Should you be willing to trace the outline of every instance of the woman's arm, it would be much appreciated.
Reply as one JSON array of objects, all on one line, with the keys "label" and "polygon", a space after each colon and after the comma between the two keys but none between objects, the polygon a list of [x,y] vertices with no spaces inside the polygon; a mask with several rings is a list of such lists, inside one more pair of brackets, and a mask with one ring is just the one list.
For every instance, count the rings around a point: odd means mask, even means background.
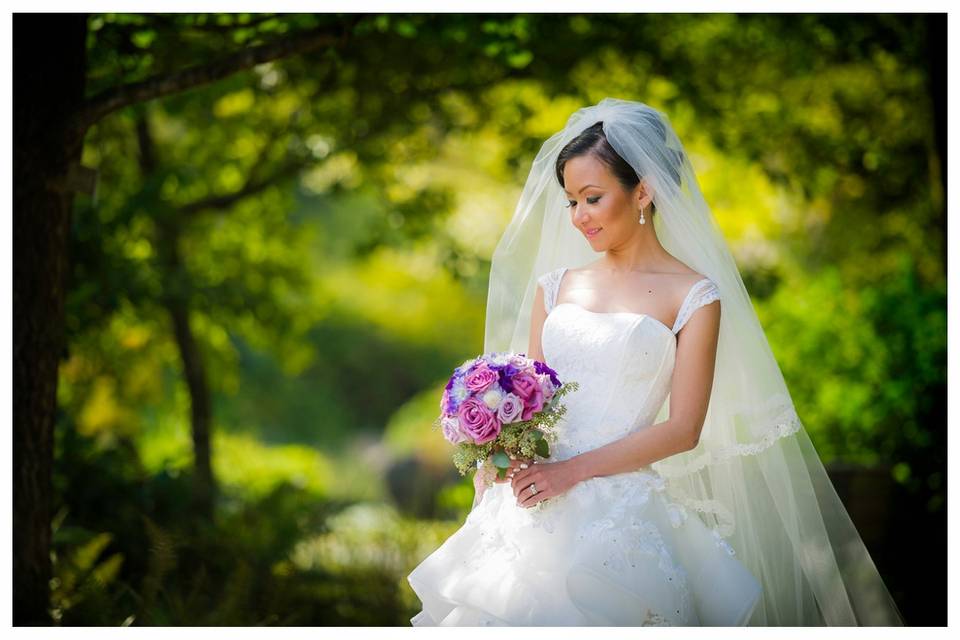
[{"label": "woman's arm", "polygon": [[474,480],[475,496],[473,502],[473,507],[480,503],[483,495],[487,488],[486,477],[486,466],[478,465],[474,473]]},{"label": "woman's arm", "polygon": [[691,449],[697,445],[709,403],[714,376],[721,312],[719,299],[698,308],[678,334],[678,343],[670,396],[670,419],[635,432],[608,444],[577,455],[569,459],[571,469],[577,482],[596,476],[604,476],[637,470],[654,462]]},{"label": "woman's arm", "polygon": [[547,315],[544,300],[544,293],[542,288],[539,284],[536,289],[535,296],[531,312],[531,320],[528,345],[527,357],[543,362],[544,358],[542,351],[541,337],[546,316]]}]

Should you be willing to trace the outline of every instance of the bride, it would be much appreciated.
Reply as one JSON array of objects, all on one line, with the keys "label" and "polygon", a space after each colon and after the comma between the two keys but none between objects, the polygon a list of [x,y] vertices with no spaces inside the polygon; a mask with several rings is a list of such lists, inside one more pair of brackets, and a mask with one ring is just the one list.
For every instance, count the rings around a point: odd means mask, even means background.
[{"label": "bride", "polygon": [[485,352],[523,352],[553,368],[561,382],[576,381],[580,387],[562,399],[566,408],[548,459],[513,460],[508,477],[500,481],[478,460],[475,503],[464,524],[407,576],[423,606],[412,625],[592,625],[615,626],[670,625],[903,625],[903,621],[801,423],[727,245],[701,193],[691,164],[666,115],[642,103],[609,98],[577,111],[537,154],[513,218],[494,252],[487,305]]}]

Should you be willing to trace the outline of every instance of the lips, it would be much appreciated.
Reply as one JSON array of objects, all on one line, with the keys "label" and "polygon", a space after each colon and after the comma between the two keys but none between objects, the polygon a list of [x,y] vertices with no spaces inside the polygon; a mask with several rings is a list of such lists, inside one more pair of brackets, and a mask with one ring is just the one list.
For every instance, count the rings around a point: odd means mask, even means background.
[{"label": "lips", "polygon": [[598,234],[602,228],[595,228],[597,229],[585,231],[585,233],[587,236],[592,238]]}]

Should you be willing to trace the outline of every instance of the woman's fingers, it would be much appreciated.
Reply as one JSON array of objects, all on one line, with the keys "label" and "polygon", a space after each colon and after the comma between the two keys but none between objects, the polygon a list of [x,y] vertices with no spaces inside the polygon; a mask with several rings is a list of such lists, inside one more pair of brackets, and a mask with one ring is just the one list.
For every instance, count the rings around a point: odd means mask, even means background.
[{"label": "woman's fingers", "polygon": [[509,466],[503,479],[497,479],[497,481],[503,483],[511,481],[514,473],[518,470],[520,465],[522,461],[518,460],[511,460]]},{"label": "woman's fingers", "polygon": [[496,476],[495,481],[499,483],[510,482],[517,471],[527,468],[532,464],[532,460],[522,458],[510,459],[510,465],[503,480]]},{"label": "woman's fingers", "polygon": [[511,467],[508,473],[507,479],[512,480],[518,471],[529,468],[533,461],[526,459],[519,459],[517,460],[511,461]]}]

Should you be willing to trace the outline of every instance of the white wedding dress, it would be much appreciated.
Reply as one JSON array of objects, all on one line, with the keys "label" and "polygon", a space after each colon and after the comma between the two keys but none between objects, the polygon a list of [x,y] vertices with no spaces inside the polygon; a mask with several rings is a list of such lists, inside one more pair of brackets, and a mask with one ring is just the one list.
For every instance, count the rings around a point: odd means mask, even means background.
[{"label": "white wedding dress", "polygon": [[[649,465],[636,471],[586,479],[564,494],[545,501],[541,512],[517,505],[510,483],[492,484],[466,518],[465,523],[406,577],[422,603],[422,610],[410,620],[414,626],[523,625],[552,626],[589,625],[614,626],[683,625],[723,626],[747,624],[760,598],[761,584],[737,558],[734,549],[696,514],[668,498],[663,479]],[[715,284],[705,277],[690,288],[672,329],[653,317],[629,312],[592,312],[573,303],[554,304],[565,267],[540,276],[547,314],[542,333],[543,357],[562,381],[577,381],[581,387],[561,398],[568,411],[558,425],[558,442],[551,444],[551,460],[563,460],[653,424],[669,393],[676,351],[676,334],[698,308],[720,298]]]}]

